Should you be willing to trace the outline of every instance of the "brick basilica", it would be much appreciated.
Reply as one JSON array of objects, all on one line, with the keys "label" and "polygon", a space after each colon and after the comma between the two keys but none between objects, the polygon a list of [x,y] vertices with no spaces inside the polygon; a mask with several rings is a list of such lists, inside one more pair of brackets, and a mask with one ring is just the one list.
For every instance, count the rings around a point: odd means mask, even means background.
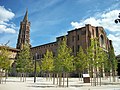
[{"label": "brick basilica", "polygon": [[75,56],[77,53],[80,47],[80,45],[83,49],[83,50],[87,49],[90,45],[90,38],[94,38],[97,37],[99,39],[100,47],[104,49],[104,51],[108,52],[108,51],[112,46],[112,41],[107,38],[106,32],[105,32],[103,27],[96,27],[89,24],[87,24],[83,27],[72,30],[67,32],[67,35],[62,36],[58,37],[57,37],[55,42],[51,42],[46,44],[33,47],[32,46],[30,43],[30,24],[31,24],[28,19],[28,12],[27,10],[23,19],[20,24],[20,28],[18,37],[17,42],[16,48],[10,48],[10,50],[13,54],[11,56],[11,60],[15,60],[15,58],[17,54],[21,49],[22,51],[22,47],[27,41],[28,45],[29,43],[31,47],[31,54],[33,57],[33,59],[35,59],[39,60],[44,57],[44,55],[48,49],[49,50],[52,51],[54,56],[55,56],[57,51],[58,45],[59,42],[63,40],[64,36],[66,36],[67,40],[67,44],[72,50],[72,54]]},{"label": "brick basilica", "polygon": [[[89,24],[84,25],[86,26],[76,29],[66,32],[69,34],[63,36],[57,37],[55,42],[51,42],[46,44],[33,47],[31,47],[31,53],[33,57],[34,60],[35,58],[41,60],[39,59],[43,58],[44,54],[46,53],[47,49],[53,52],[53,55],[56,55],[58,44],[62,39],[63,41],[64,36],[66,36],[67,40],[67,44],[72,50],[73,55],[76,55],[78,51],[80,46],[84,49],[82,50],[88,49],[86,48],[90,46],[90,38],[95,38],[95,37],[99,38],[100,46],[106,51],[108,51],[112,45],[112,44],[111,40],[108,39],[106,35],[106,32],[105,32],[103,27],[98,27],[92,26]],[[20,28],[19,32],[18,39],[16,47],[16,49],[21,50],[23,45],[27,42],[28,43],[30,44],[30,23],[28,19],[28,12],[27,10],[23,20],[20,24]]]}]

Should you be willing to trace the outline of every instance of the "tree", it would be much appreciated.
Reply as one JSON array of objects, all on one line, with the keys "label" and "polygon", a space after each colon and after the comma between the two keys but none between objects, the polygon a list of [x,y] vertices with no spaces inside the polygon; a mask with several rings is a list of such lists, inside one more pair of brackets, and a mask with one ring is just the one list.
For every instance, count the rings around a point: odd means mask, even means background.
[{"label": "tree", "polygon": [[100,85],[101,87],[101,77],[104,76],[105,71],[104,73],[104,67],[108,60],[108,56],[107,53],[109,52],[104,51],[103,48],[102,48],[99,46],[98,45],[96,52],[98,53],[96,53],[97,67],[98,69],[97,74],[98,72],[97,77],[99,77],[100,79]]},{"label": "tree", "polygon": [[2,79],[3,69],[5,71],[4,74],[6,74],[7,73],[9,68],[10,68],[11,63],[9,57],[10,59],[10,54],[12,54],[8,51],[9,49],[9,47],[7,46],[1,46],[0,49],[0,84]]},{"label": "tree", "polygon": [[53,65],[54,60],[53,57],[53,53],[51,51],[47,50],[46,54],[44,54],[44,59],[43,57],[41,66],[42,70],[48,74],[53,71],[54,66]]},{"label": "tree", "polygon": [[[61,86],[61,77],[62,73],[65,74],[66,72],[67,76],[67,88],[68,86],[68,76],[69,72],[73,71],[74,70],[73,61],[74,58],[73,57],[71,54],[72,54],[72,51],[69,47],[68,49],[67,43],[66,45],[67,40],[68,39],[64,38],[63,39],[59,44],[57,51],[57,55],[55,61],[55,72],[56,70],[59,74],[59,86]],[[64,85],[64,78],[63,80],[63,87]],[[64,74],[63,76],[65,76]]]},{"label": "tree", "polygon": [[36,73],[39,74],[41,69],[40,64],[40,62],[36,62]]},{"label": "tree", "polygon": [[[21,52],[18,53],[18,56],[16,62],[16,68],[17,72],[21,73],[21,77],[22,76],[22,72],[24,77],[25,73],[28,73],[33,71],[33,64],[32,60],[30,56],[30,48],[29,44],[25,43],[27,44],[23,45],[23,49],[19,51]],[[24,82],[24,79],[23,80]]]},{"label": "tree", "polygon": [[76,56],[75,58],[75,62],[74,63],[76,68],[76,72],[77,71],[79,72],[79,76],[80,78],[80,74],[81,72],[81,76],[83,72],[87,69],[88,69],[88,62],[86,56],[86,55],[83,50],[81,46],[79,49],[79,51]]},{"label": "tree", "polygon": [[114,51],[113,47],[111,47],[111,49],[109,51],[109,59],[112,72],[113,80],[114,83],[115,81],[115,73],[117,69],[117,62]]},{"label": "tree", "polygon": [[89,47],[87,49],[87,58],[89,67],[89,71],[88,69],[91,79],[91,86],[92,84],[93,71],[94,65],[93,66],[94,59],[94,44],[92,39],[91,38],[91,43]]},{"label": "tree", "polygon": [[[96,87],[96,77],[97,79],[97,85],[98,83],[98,77],[100,76],[101,77],[102,75],[104,73],[100,73],[103,72],[104,64],[105,63],[107,59],[107,55],[106,54],[107,52],[102,49],[104,48],[100,47],[99,41],[98,43],[98,38],[92,38],[91,40],[91,44],[88,48],[87,53],[87,58],[89,62],[89,70],[92,78],[93,75],[94,80],[94,84]],[[101,86],[101,82],[100,81],[100,84]],[[100,77],[100,80],[101,81],[101,78]]]}]

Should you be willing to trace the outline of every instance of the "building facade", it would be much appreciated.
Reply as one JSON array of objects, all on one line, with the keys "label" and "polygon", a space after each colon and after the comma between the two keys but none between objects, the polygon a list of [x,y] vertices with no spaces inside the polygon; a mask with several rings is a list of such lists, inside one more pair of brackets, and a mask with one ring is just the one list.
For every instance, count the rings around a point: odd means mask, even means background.
[{"label": "building facade", "polygon": [[[85,26],[80,28],[69,31],[68,30],[68,34],[67,35],[63,36],[57,37],[55,42],[50,43],[42,45],[36,46],[31,48],[31,52],[33,56],[34,60],[35,58],[39,59],[43,58],[43,57],[47,50],[49,50],[53,52],[53,55],[56,55],[58,46],[58,43],[63,40],[64,37],[66,36],[67,40],[67,44],[69,48],[70,47],[72,50],[73,55],[75,56],[79,50],[80,46],[84,49],[82,50],[86,50],[90,45],[90,39],[92,38],[96,38],[96,36],[99,40],[99,41],[101,48],[103,48],[107,53],[109,49],[111,44],[111,40],[108,39],[104,30],[103,27],[99,27],[91,26],[90,24],[86,24]],[[37,57],[36,55],[37,53]]]},{"label": "building facade", "polygon": [[[13,60],[16,58],[17,53],[21,50],[22,50],[24,44],[27,43],[30,45],[31,49],[31,54],[33,57],[33,59],[41,60],[44,56],[44,54],[45,54],[47,50],[52,51],[54,56],[57,55],[57,50],[59,42],[61,42],[65,36],[67,39],[67,43],[68,47],[72,49],[72,53],[75,57],[77,53],[78,52],[80,47],[82,47],[84,51],[89,47],[91,43],[90,44],[91,40],[89,39],[94,38],[98,38],[100,45],[101,49],[102,47],[104,51],[109,52],[107,51],[111,48],[112,44],[112,41],[107,38],[106,32],[105,32],[103,27],[98,26],[96,27],[89,24],[87,24],[83,27],[71,30],[66,33],[68,34],[63,36],[57,37],[55,42],[51,42],[46,44],[33,47],[31,46],[30,41],[30,23],[28,19],[28,12],[27,10],[23,19],[20,24],[20,28],[18,37],[17,41],[16,48],[10,48],[10,50],[12,53],[10,58]],[[13,67],[15,67],[15,63],[13,63]]]},{"label": "building facade", "polygon": [[[113,45],[111,43],[111,40],[108,39],[103,27],[96,27],[89,24],[87,24],[83,27],[79,28],[72,30],[71,30],[67,32],[68,34],[63,36],[57,37],[55,42],[48,43],[46,44],[33,47],[31,47],[31,53],[33,57],[33,59],[40,59],[44,57],[44,55],[48,49],[49,50],[52,51],[54,56],[57,54],[58,43],[63,40],[64,36],[65,37],[67,38],[67,42],[68,48],[69,46],[72,50],[73,55],[75,56],[79,50],[80,46],[85,50],[90,46],[90,40],[91,38],[95,38],[97,37],[99,41],[101,47],[107,52],[111,46],[109,45]],[[17,43],[16,48],[21,50],[23,45],[26,43],[26,42],[30,44],[30,23],[28,19],[28,12],[27,10],[23,20],[20,24],[20,28],[19,32],[18,39]]]},{"label": "building facade", "polygon": [[110,49],[112,45],[112,41],[107,38],[106,32],[105,32],[103,27],[98,26],[96,27],[89,24],[87,24],[83,27],[71,30],[66,33],[68,34],[63,36],[57,37],[55,42],[51,42],[46,44],[33,47],[31,46],[30,41],[30,23],[28,19],[28,11],[27,9],[24,17],[20,24],[20,28],[18,37],[17,41],[16,48],[11,48],[10,50],[14,51],[13,53],[13,55],[15,51],[14,59],[15,57],[20,50],[22,50],[23,45],[26,43],[28,43],[31,47],[31,54],[33,57],[34,60],[36,58],[40,60],[40,59],[44,57],[44,55],[48,49],[49,50],[52,51],[54,56],[57,54],[58,43],[63,40],[64,36],[65,37],[67,38],[67,42],[68,48],[69,46],[72,50],[72,54],[75,56],[79,50],[80,47],[82,47],[84,51],[85,50],[90,46],[90,40],[91,38],[95,38],[97,37],[99,41],[100,45],[100,47],[104,49],[107,53],[109,49]]}]

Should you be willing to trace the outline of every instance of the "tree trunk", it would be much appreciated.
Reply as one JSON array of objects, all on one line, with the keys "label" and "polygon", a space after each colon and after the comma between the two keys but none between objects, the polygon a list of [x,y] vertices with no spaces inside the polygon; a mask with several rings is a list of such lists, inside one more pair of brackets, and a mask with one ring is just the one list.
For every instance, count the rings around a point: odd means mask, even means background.
[{"label": "tree trunk", "polygon": [[24,76],[25,77],[24,81],[26,82],[26,72]]},{"label": "tree trunk", "polygon": [[96,86],[96,68],[94,68],[93,79],[94,86]]},{"label": "tree trunk", "polygon": [[46,81],[48,81],[49,74],[47,72],[46,75]]},{"label": "tree trunk", "polygon": [[91,87],[93,84],[93,69],[90,65],[89,70],[89,72],[91,80],[90,83],[91,81]]},{"label": "tree trunk", "polygon": [[20,73],[20,81],[22,81],[22,73]]},{"label": "tree trunk", "polygon": [[2,82],[2,72],[0,70],[0,85]]},{"label": "tree trunk", "polygon": [[[100,76],[100,86],[101,86],[101,74],[103,70],[101,68],[99,73],[99,76]],[[103,73],[105,73],[103,72]],[[101,67],[102,68],[102,67]],[[104,76],[103,77],[104,77]]]},{"label": "tree trunk", "polygon": [[1,75],[1,85],[3,82],[3,73],[4,75],[3,70],[2,68]]},{"label": "tree trunk", "polygon": [[101,85],[101,74],[100,76],[100,87]]},{"label": "tree trunk", "polygon": [[81,81],[83,81],[83,76],[82,78],[83,74],[82,72],[81,75]]},{"label": "tree trunk", "polygon": [[91,68],[90,70],[92,71],[88,74],[90,74],[90,79],[91,77],[90,83],[91,81],[91,85],[92,87],[93,79],[93,72]]},{"label": "tree trunk", "polygon": [[68,88],[69,80],[68,79],[69,75],[67,72],[67,86]]},{"label": "tree trunk", "polygon": [[1,74],[0,76],[0,85],[1,83]]},{"label": "tree trunk", "polygon": [[55,85],[55,73],[53,73],[53,85]]},{"label": "tree trunk", "polygon": [[60,74],[58,75],[59,79],[59,88],[60,86],[60,82],[61,84],[60,79]]},{"label": "tree trunk", "polygon": [[59,76],[57,72],[57,86],[58,84],[58,76]]},{"label": "tree trunk", "polygon": [[112,72],[113,74],[113,82],[115,82],[115,72],[114,68]]},{"label": "tree trunk", "polygon": [[112,75],[112,71],[110,69],[110,83],[112,80],[111,79]]},{"label": "tree trunk", "polygon": [[23,80],[24,83],[24,73],[22,74]]},{"label": "tree trunk", "polygon": [[96,74],[97,80],[97,84],[95,85],[98,85],[98,80],[99,76],[98,75],[98,71]]},{"label": "tree trunk", "polygon": [[91,78],[91,87],[93,82],[92,80],[92,76]]},{"label": "tree trunk", "polygon": [[49,72],[48,75],[48,80],[51,81],[51,77]]},{"label": "tree trunk", "polygon": [[5,82],[6,84],[6,80],[8,75],[7,71],[5,71]]},{"label": "tree trunk", "polygon": [[65,77],[65,73],[63,71],[63,86],[64,88]]},{"label": "tree trunk", "polygon": [[61,73],[59,73],[59,87],[61,87]]},{"label": "tree trunk", "polygon": [[80,80],[80,71],[79,73],[79,82]]}]

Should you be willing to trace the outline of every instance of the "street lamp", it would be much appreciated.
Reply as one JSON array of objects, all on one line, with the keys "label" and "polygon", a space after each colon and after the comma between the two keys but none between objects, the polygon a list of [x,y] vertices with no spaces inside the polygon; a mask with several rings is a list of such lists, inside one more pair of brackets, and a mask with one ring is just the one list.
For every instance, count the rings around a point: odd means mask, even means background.
[{"label": "street lamp", "polygon": [[35,59],[34,70],[34,84],[36,81],[36,64],[37,56],[37,52],[35,55]]},{"label": "street lamp", "polygon": [[115,19],[115,23],[118,24],[116,23],[120,23],[120,14],[119,12],[118,19]]}]

